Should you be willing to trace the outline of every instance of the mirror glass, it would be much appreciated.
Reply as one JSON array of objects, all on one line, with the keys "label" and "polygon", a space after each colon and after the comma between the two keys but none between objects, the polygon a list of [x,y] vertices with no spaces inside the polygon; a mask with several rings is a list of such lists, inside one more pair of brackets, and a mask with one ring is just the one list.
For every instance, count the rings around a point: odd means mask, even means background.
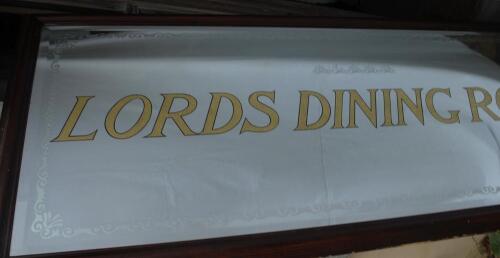
[{"label": "mirror glass", "polygon": [[500,35],[488,33],[398,30],[229,27],[64,27],[45,27],[40,43],[24,145],[11,248],[12,256],[193,240],[369,221],[500,204],[500,66]]}]

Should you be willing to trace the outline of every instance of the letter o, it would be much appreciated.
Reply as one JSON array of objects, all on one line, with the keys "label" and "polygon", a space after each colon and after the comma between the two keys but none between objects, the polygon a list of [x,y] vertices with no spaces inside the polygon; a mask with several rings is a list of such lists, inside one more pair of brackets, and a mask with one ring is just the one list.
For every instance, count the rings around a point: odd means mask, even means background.
[{"label": "letter o", "polygon": [[[106,117],[105,122],[105,128],[109,135],[114,138],[119,139],[127,139],[132,137],[139,133],[147,124],[151,118],[152,110],[152,105],[150,100],[146,97],[142,95],[130,95],[121,99],[111,108]],[[127,130],[123,132],[118,132],[116,129],[116,120],[118,115],[125,106],[132,101],[137,99],[141,100],[143,104],[143,111],[140,116],[136,122],[132,127]]]}]

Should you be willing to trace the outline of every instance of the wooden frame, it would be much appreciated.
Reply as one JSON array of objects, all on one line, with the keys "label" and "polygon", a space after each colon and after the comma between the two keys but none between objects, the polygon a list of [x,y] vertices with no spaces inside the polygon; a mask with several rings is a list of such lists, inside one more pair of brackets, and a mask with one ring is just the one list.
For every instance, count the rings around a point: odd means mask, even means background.
[{"label": "wooden frame", "polygon": [[[500,205],[494,206],[375,221],[250,235],[160,244],[49,254],[22,256],[23,257],[211,257],[306,257],[346,253],[384,247],[425,240],[434,240],[462,235],[492,231],[500,228]],[[26,17],[21,25],[23,32],[20,39],[16,71],[10,83],[0,125],[0,257],[9,257],[9,250],[16,196],[31,88],[41,28],[45,25],[135,25],[142,26],[165,25],[225,26],[261,26],[306,27],[366,28],[389,29],[464,30],[473,31],[500,32],[500,26],[479,24],[439,24],[419,22],[360,19],[302,18],[257,17],[221,17],[199,16],[192,17],[120,16],[48,16],[46,17]]]}]

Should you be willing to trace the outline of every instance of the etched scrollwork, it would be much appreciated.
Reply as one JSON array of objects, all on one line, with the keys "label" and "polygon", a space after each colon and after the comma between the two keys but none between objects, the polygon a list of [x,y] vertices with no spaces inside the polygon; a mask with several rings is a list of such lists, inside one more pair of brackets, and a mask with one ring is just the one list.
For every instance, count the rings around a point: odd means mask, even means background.
[{"label": "etched scrollwork", "polygon": [[50,67],[52,71],[57,71],[61,68],[60,61],[64,52],[69,49],[75,48],[77,40],[81,38],[81,33],[71,32],[46,31],[49,34],[48,39],[49,43],[47,57],[51,62]]}]

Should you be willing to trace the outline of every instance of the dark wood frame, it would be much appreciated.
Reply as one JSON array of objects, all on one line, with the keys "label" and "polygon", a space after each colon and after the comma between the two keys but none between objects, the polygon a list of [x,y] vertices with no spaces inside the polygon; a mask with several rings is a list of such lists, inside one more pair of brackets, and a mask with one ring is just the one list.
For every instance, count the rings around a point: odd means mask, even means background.
[{"label": "dark wood frame", "polygon": [[[500,205],[493,206],[382,220],[341,225],[238,236],[160,244],[58,253],[23,256],[22,257],[137,257],[143,258],[172,257],[308,257],[347,253],[391,246],[418,241],[434,240],[469,234],[481,233],[500,229]],[[32,82],[41,28],[45,25],[175,25],[210,26],[268,26],[291,27],[317,27],[434,30],[460,30],[469,31],[500,32],[500,25],[472,24],[441,24],[420,22],[364,19],[253,17],[171,16],[167,17],[147,16],[48,16],[44,17],[26,17],[22,23],[23,32],[19,40],[19,48],[16,70],[10,82],[0,124],[0,257],[9,257],[10,243],[15,203]]]}]

